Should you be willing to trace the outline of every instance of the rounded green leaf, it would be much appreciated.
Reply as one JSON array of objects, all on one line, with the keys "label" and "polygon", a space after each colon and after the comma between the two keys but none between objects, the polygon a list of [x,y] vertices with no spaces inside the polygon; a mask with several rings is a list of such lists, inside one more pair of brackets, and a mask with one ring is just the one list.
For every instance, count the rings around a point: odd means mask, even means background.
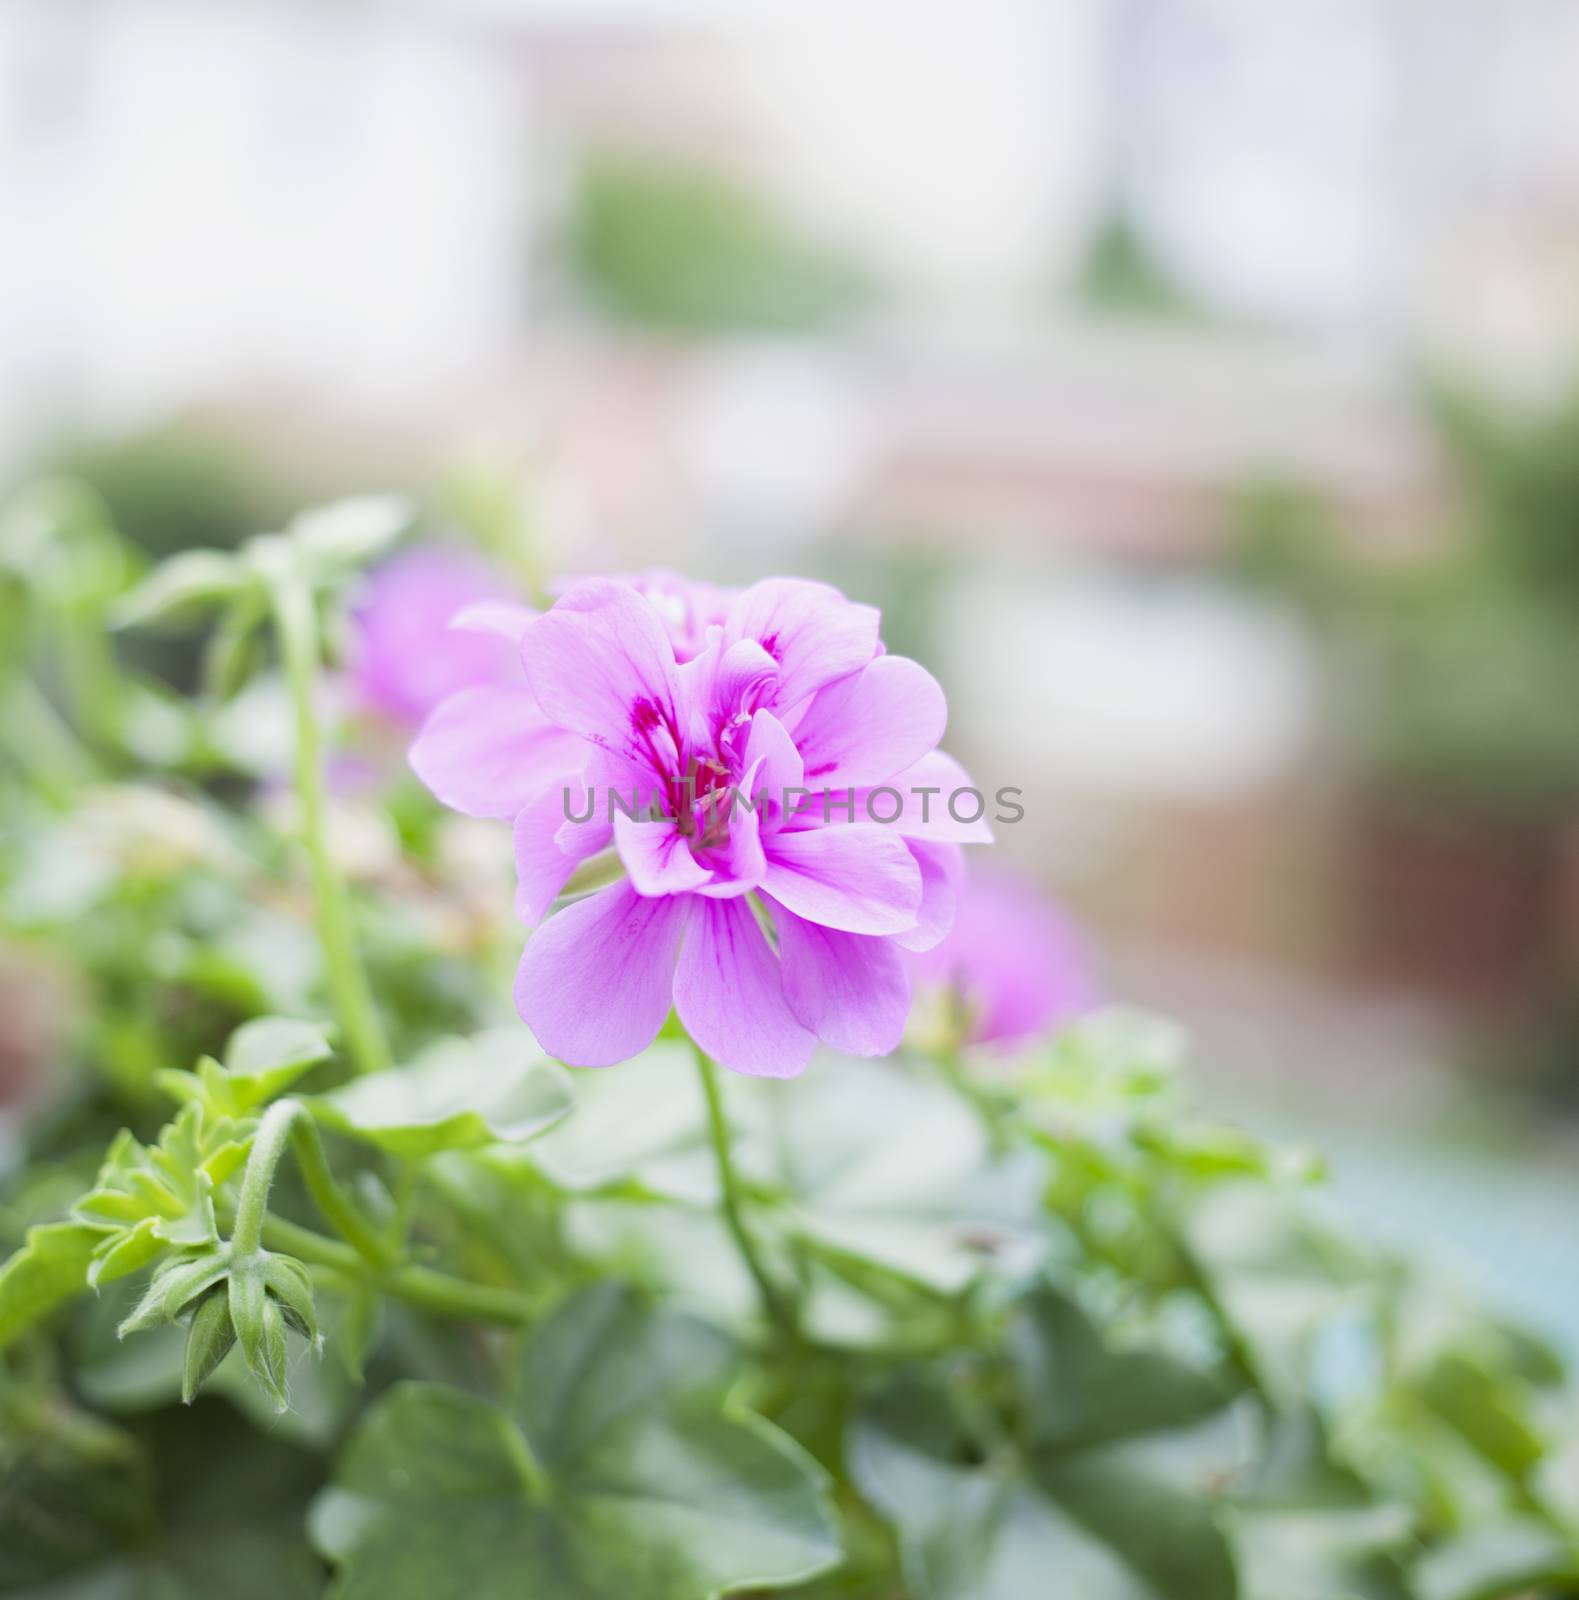
[{"label": "rounded green leaf", "polygon": [[392,544],[412,519],[412,509],[408,501],[397,495],[366,495],[349,497],[306,511],[294,518],[288,531],[313,571],[327,575],[361,565],[383,553]]},{"label": "rounded green leaf", "polygon": [[1567,1592],[1579,1576],[1579,1544],[1537,1519],[1512,1517],[1467,1531],[1442,1543],[1418,1563],[1413,1577],[1421,1600],[1494,1600],[1500,1596],[1551,1591]]},{"label": "rounded green leaf", "polygon": [[179,1100],[201,1104],[217,1118],[242,1117],[277,1097],[300,1077],[333,1054],[331,1030],[323,1024],[281,1017],[260,1017],[240,1026],[231,1036],[226,1048],[224,1066],[208,1057],[201,1058],[196,1072],[165,1070],[155,1075],[160,1087]]},{"label": "rounded green leaf", "polygon": [[369,1412],[311,1520],[316,1544],[339,1569],[338,1600],[427,1600],[435,1594],[466,1594],[474,1600],[569,1600],[573,1596],[628,1596],[642,1600],[700,1600],[740,1588],[795,1584],[834,1566],[841,1557],[820,1471],[794,1444],[759,1418],[727,1413],[722,1389],[734,1367],[729,1348],[712,1329],[685,1319],[650,1314],[629,1293],[606,1283],[580,1295],[546,1324],[525,1352],[515,1416],[467,1394],[429,1384],[400,1385]]},{"label": "rounded green leaf", "polygon": [[411,1066],[365,1076],[311,1103],[323,1123],[409,1159],[447,1150],[525,1141],[551,1128],[570,1112],[572,1101],[567,1073],[540,1054],[519,1029],[501,1029],[464,1039],[444,1040]]},{"label": "rounded green leaf", "polygon": [[226,1048],[224,1066],[233,1076],[251,1078],[295,1068],[305,1068],[327,1059],[333,1052],[330,1030],[321,1023],[280,1017],[261,1017],[245,1023],[231,1035]]},{"label": "rounded green leaf", "polygon": [[177,555],[160,564],[115,606],[115,620],[122,626],[154,624],[180,626],[237,598],[250,581],[246,568],[236,557],[214,550],[191,550]]},{"label": "rounded green leaf", "polygon": [[0,1349],[63,1302],[85,1289],[90,1261],[103,1236],[99,1230],[77,1222],[60,1222],[33,1227],[22,1246],[0,1269]]},{"label": "rounded green leaf", "polygon": [[872,1398],[857,1422],[851,1445],[852,1471],[861,1490],[897,1525],[906,1574],[917,1600],[1018,1600],[1045,1592],[1098,1600],[1237,1600],[1237,1578],[1210,1488],[1222,1464],[1180,1455],[1169,1464],[1147,1447],[1222,1410],[1228,1393],[1208,1377],[1156,1353],[1112,1349],[1076,1305],[1044,1288],[1030,1295],[1012,1330],[1022,1421],[1014,1447],[978,1439],[955,1403],[955,1383],[946,1372],[923,1370],[904,1375]]}]

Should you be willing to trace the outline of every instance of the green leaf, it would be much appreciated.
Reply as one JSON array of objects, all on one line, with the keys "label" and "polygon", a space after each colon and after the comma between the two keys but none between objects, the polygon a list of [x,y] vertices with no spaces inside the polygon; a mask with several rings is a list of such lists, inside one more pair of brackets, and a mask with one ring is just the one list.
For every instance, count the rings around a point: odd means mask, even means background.
[{"label": "green leaf", "polygon": [[57,1594],[52,1580],[113,1557],[118,1548],[146,1536],[154,1519],[147,1466],[130,1436],[75,1406],[65,1394],[57,1392],[17,1398],[19,1404],[0,1393],[0,1594]]},{"label": "green leaf", "polygon": [[1579,1549],[1550,1526],[1530,1518],[1493,1523],[1467,1531],[1435,1548],[1416,1565],[1414,1579],[1420,1600],[1492,1600],[1550,1589],[1566,1590],[1579,1580]]},{"label": "green leaf", "polygon": [[922,1076],[887,1063],[850,1062],[787,1084],[774,1084],[768,1101],[751,1082],[727,1083],[730,1110],[754,1128],[742,1144],[739,1158],[746,1169],[785,1190],[787,1230],[837,1270],[869,1264],[940,1293],[955,1294],[996,1265],[1034,1260],[1037,1175],[1031,1163],[994,1162],[982,1122],[959,1097]]},{"label": "green leaf", "polygon": [[212,1194],[245,1160],[250,1141],[229,1118],[209,1116],[201,1103],[188,1104],[162,1132],[158,1145],[145,1147],[125,1130],[113,1142],[95,1186],[73,1209],[73,1219],[99,1231],[99,1243],[89,1267],[88,1280],[93,1287],[145,1265],[169,1247],[201,1247],[219,1242]]},{"label": "green leaf", "polygon": [[759,1418],[725,1410],[723,1395],[735,1366],[732,1348],[706,1324],[646,1311],[628,1290],[607,1283],[581,1293],[543,1326],[524,1353],[514,1410],[505,1412],[474,1396],[429,1384],[401,1384],[369,1412],[311,1518],[315,1542],[338,1569],[337,1600],[427,1600],[435,1594],[465,1594],[477,1600],[626,1595],[646,1600],[699,1600],[741,1587],[794,1584],[834,1566],[841,1556],[820,1472],[795,1445]]},{"label": "green leaf", "polygon": [[157,1270],[138,1304],[117,1329],[120,1337],[174,1321],[196,1301],[227,1276],[229,1269],[229,1250],[225,1245],[196,1251],[184,1251],[170,1257]]},{"label": "green leaf", "polygon": [[1410,1543],[1417,1518],[1406,1504],[1374,1498],[1358,1475],[1331,1462],[1322,1425],[1308,1412],[1274,1418],[1254,1475],[1235,1493],[1230,1528],[1240,1574],[1242,1600],[1392,1600],[1409,1600],[1398,1558]]},{"label": "green leaf", "polygon": [[1019,1425],[1007,1431],[982,1421],[996,1412],[988,1392],[968,1400],[957,1373],[912,1371],[878,1394],[863,1411],[853,1434],[852,1469],[860,1489],[897,1524],[906,1574],[918,1600],[1017,1600],[1049,1589],[1091,1600],[1234,1600],[1237,1580],[1210,1492],[1221,1463],[1215,1443],[1199,1450],[1187,1430],[1214,1417],[1227,1402],[1227,1391],[1210,1377],[1156,1352],[1113,1350],[1074,1303],[1043,1287],[1029,1296],[1013,1325]]},{"label": "green leaf", "polygon": [[1113,1349],[1076,1302],[1045,1288],[1029,1298],[1011,1334],[1011,1347],[1019,1372],[1020,1391],[1029,1408],[1028,1436],[1036,1446],[1057,1452],[1105,1443],[1143,1433],[1192,1425],[1223,1407],[1231,1396],[1219,1378],[1152,1348]]},{"label": "green leaf", "polygon": [[267,616],[267,603],[260,589],[243,591],[224,611],[205,644],[202,661],[202,681],[205,692],[220,703],[231,701],[256,673],[263,658],[264,622]]},{"label": "green leaf", "polygon": [[114,620],[121,626],[149,625],[181,626],[236,599],[251,582],[245,565],[234,556],[213,550],[190,550],[174,556],[161,563],[115,605]]},{"label": "green leaf", "polygon": [[86,1288],[89,1263],[102,1235],[95,1229],[74,1221],[39,1225],[30,1229],[21,1248],[0,1269],[0,1348],[4,1347],[66,1300]]},{"label": "green leaf", "polygon": [[1477,1351],[1449,1350],[1442,1353],[1414,1383],[1420,1399],[1482,1456],[1512,1479],[1521,1482],[1537,1467],[1548,1449],[1545,1435],[1533,1411],[1533,1398],[1528,1389]]},{"label": "green leaf", "polygon": [[15,1460],[0,1445],[0,1592],[58,1600],[311,1600],[322,1594],[322,1569],[302,1537],[303,1510],[315,1476],[314,1457],[259,1434],[223,1407],[203,1406],[167,1411],[138,1426],[137,1439],[97,1424],[103,1442],[74,1443],[88,1417],[73,1421],[70,1449],[57,1426],[35,1439],[22,1438]]},{"label": "green leaf", "polygon": [[369,495],[345,498],[305,512],[293,519],[287,531],[308,563],[309,570],[326,576],[363,565],[388,549],[412,519],[411,505],[400,496]]},{"label": "green leaf", "polygon": [[277,1097],[300,1077],[333,1054],[330,1029],[319,1023],[276,1017],[262,1017],[246,1023],[234,1032],[227,1046],[224,1067],[207,1056],[200,1060],[196,1073],[166,1070],[156,1075],[159,1085],[178,1100],[201,1103],[215,1119],[243,1117]]},{"label": "green leaf", "polygon": [[[785,1260],[793,1254],[807,1285],[804,1326],[815,1339],[840,1346],[922,1347],[936,1335],[952,1296],[976,1280],[1032,1264],[1040,1253],[1039,1170],[1033,1158],[996,1162],[978,1117],[920,1069],[851,1060],[792,1083],[760,1084],[727,1074],[722,1085],[740,1168],[754,1196],[754,1222],[764,1250]],[[579,1247],[619,1273],[662,1285],[729,1326],[756,1309],[756,1293],[716,1215],[717,1180],[691,1046],[660,1041],[632,1063],[577,1076],[575,1116],[519,1153],[489,1150],[483,1160],[506,1176],[537,1173],[578,1196],[569,1217]]]},{"label": "green leaf", "polygon": [[183,1358],[181,1395],[184,1404],[191,1404],[202,1387],[218,1368],[235,1343],[236,1337],[228,1306],[228,1294],[216,1287],[202,1299],[190,1320]]},{"label": "green leaf", "polygon": [[[585,1192],[622,1187],[649,1195],[694,1194],[698,1167],[703,1174],[703,1192],[707,1192],[704,1106],[690,1046],[661,1041],[629,1063],[581,1075],[576,1085],[576,1114],[534,1143],[523,1159],[562,1189]],[[678,1167],[680,1182],[672,1182]]]},{"label": "green leaf", "polygon": [[0,510],[0,572],[10,571],[45,601],[60,607],[88,611],[96,610],[125,586],[130,564],[128,547],[109,521],[103,501],[89,485],[72,477],[54,476],[30,483]]},{"label": "green leaf", "polygon": [[1187,1052],[1187,1037],[1177,1023],[1147,1013],[1106,1007],[1081,1018],[1059,1031],[1029,1067],[1023,1093],[1033,1114],[1044,1110],[1060,1125],[1092,1126],[1125,1122],[1160,1104],[1176,1102],[1181,1069]]},{"label": "green leaf", "polygon": [[273,1074],[289,1071],[298,1072],[328,1059],[333,1053],[332,1030],[321,1023],[278,1017],[262,1017],[245,1023],[232,1034],[225,1051],[225,1068],[233,1078],[246,1080],[267,1079]]},{"label": "green leaf", "polygon": [[520,1029],[499,1029],[464,1039],[443,1040],[409,1067],[368,1075],[311,1102],[313,1111],[326,1124],[411,1160],[443,1150],[476,1148],[497,1143],[514,1144],[537,1137],[569,1114],[572,1103],[568,1074],[540,1054]]},{"label": "green leaf", "polygon": [[1234,1181],[1220,1185],[1199,1198],[1184,1216],[1183,1236],[1203,1277],[1242,1340],[1260,1385],[1283,1409],[1297,1409],[1308,1391],[1315,1342],[1322,1329],[1360,1302],[1364,1270],[1357,1255],[1320,1230],[1287,1193],[1260,1183]]}]

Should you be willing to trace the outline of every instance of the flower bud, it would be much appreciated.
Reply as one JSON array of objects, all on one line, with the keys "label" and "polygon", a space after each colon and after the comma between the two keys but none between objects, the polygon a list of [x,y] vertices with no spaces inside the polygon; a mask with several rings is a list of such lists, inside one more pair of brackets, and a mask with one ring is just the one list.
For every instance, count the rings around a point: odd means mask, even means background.
[{"label": "flower bud", "polygon": [[287,1410],[285,1318],[278,1303],[269,1292],[266,1280],[269,1258],[260,1256],[236,1266],[229,1279],[229,1310],[239,1344],[249,1370],[271,1395],[280,1410]]},{"label": "flower bud", "polygon": [[228,1295],[223,1286],[214,1286],[204,1295],[190,1321],[184,1359],[182,1393],[183,1403],[191,1404],[197,1392],[218,1367],[235,1343],[236,1337],[229,1310]]}]

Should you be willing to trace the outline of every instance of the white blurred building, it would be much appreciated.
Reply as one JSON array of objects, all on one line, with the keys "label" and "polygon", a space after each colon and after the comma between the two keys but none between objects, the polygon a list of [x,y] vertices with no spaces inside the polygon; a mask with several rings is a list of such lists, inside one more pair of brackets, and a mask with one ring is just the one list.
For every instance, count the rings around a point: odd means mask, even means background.
[{"label": "white blurred building", "polygon": [[1223,315],[1316,330],[1363,329],[1379,341],[1531,390],[1572,379],[1579,351],[1579,8],[1564,0],[1227,0],[1118,0],[1115,11],[1119,169],[1117,187],[1125,214],[1158,264],[1204,306]]},{"label": "white blurred building", "polygon": [[911,0],[3,0],[0,25],[0,466],[63,428],[116,430],[213,398],[270,393],[359,417],[418,420],[525,354],[534,227],[552,215],[580,141],[610,136],[717,161],[871,269],[893,292],[904,337],[1013,346],[1022,328],[1053,318],[1104,227],[1120,215],[1160,273],[1224,322],[1360,337],[1405,366],[1417,348],[1548,384],[1572,369],[1579,337],[1579,7],[1571,0],[986,0],[967,6],[919,6]]},{"label": "white blurred building", "polygon": [[0,461],[62,428],[137,426],[185,404],[241,389],[307,392],[376,416],[475,371],[521,316],[526,296],[529,167],[522,77],[498,35],[432,11],[369,0],[5,0],[0,26]]}]

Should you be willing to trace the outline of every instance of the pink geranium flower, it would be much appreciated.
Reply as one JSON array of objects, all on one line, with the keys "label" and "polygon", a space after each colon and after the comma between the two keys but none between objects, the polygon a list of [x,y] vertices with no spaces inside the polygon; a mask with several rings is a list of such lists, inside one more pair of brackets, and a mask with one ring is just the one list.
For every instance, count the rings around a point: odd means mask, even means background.
[{"label": "pink geranium flower", "polygon": [[971,1043],[1017,1045],[1095,1006],[1099,998],[1080,939],[1065,917],[1027,882],[1003,874],[974,874],[958,899],[956,920],[947,936],[931,948],[910,958],[917,983],[950,987],[966,1010]]},{"label": "pink geranium flower", "polygon": [[511,680],[519,671],[510,643],[487,631],[449,632],[451,619],[466,606],[503,598],[510,592],[507,582],[476,553],[440,544],[413,545],[385,562],[373,573],[353,610],[348,675],[356,703],[391,722],[413,729],[445,698],[467,685]]},{"label": "pink geranium flower", "polygon": [[518,1010],[548,1052],[575,1065],[608,1065],[636,1055],[654,1039],[672,1004],[693,1040],[727,1067],[776,1077],[800,1072],[818,1040],[853,1054],[883,1054],[899,1043],[910,1004],[909,976],[901,952],[932,946],[951,925],[962,844],[991,840],[985,821],[955,822],[945,798],[970,784],[960,766],[936,749],[947,715],[941,688],[916,662],[882,653],[876,612],[821,584],[772,578],[734,595],[649,579],[581,581],[542,616],[490,606],[462,614],[461,625],[496,628],[518,637],[524,682],[466,688],[436,709],[412,749],[413,767],[443,801],[467,813],[513,819],[521,915],[541,922],[579,863],[612,846],[625,877],[550,916],[528,942],[515,985]]}]

